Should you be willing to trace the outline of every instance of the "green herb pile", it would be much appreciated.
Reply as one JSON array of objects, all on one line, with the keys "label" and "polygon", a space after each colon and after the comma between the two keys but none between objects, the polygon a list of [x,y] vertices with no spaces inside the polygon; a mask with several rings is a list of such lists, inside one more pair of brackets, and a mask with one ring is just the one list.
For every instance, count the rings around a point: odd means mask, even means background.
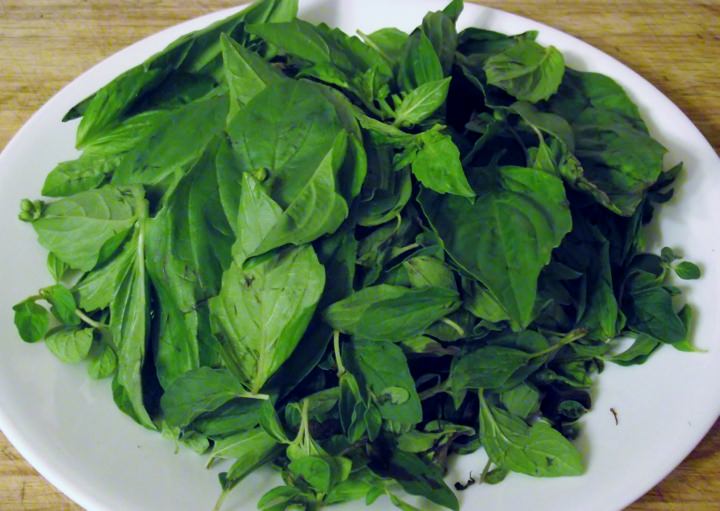
[{"label": "green herb pile", "polygon": [[[457,511],[458,499],[442,479],[450,456],[484,449],[490,459],[479,480],[496,484],[512,471],[539,477],[583,474],[583,459],[572,443],[579,418],[590,409],[593,378],[607,360],[623,365],[642,364],[663,343],[689,351],[690,307],[677,307],[680,290],[669,284],[671,270],[686,279],[699,278],[699,269],[665,249],[660,256],[646,253],[642,227],[652,219],[656,205],[668,200],[680,166],[663,171],[664,148],[649,135],[634,103],[610,77],[568,69],[559,50],[537,44],[535,31],[510,36],[477,28],[455,31],[462,0],[427,15],[411,34],[390,28],[356,36],[296,19],[297,0],[262,0],[240,13],[176,41],[165,50],[123,74],[71,110],[65,120],[82,117],[76,135],[80,158],[60,164],[48,175],[41,193],[52,201],[23,201],[20,218],[33,225],[56,283],[15,306],[15,322],[25,342],[41,341],[64,362],[86,361],[91,378],[110,378],[117,407],[138,422],[209,456],[209,461],[236,460],[220,478],[224,496],[250,472],[268,463],[281,473],[283,483],[260,499],[261,510],[307,509],[359,499],[371,504],[383,494],[402,510],[416,509],[402,500],[402,490]],[[629,348],[619,353],[620,335],[635,338]]]}]

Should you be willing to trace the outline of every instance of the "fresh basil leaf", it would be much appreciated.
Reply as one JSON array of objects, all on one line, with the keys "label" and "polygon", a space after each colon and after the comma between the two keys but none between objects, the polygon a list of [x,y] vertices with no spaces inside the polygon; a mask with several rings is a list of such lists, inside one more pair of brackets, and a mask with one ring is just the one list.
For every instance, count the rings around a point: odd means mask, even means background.
[{"label": "fresh basil leaf", "polygon": [[423,133],[418,136],[419,149],[412,162],[412,171],[414,175],[425,187],[439,194],[451,194],[469,198],[475,197],[475,193],[469,183],[463,169],[458,148],[449,136],[433,130]]},{"label": "fresh basil leaf", "polygon": [[246,392],[244,388],[227,369],[212,369],[205,366],[194,370],[189,371],[175,379],[162,396],[161,403],[165,421],[171,426],[183,428],[189,424],[203,413],[211,412],[232,400],[243,396]]},{"label": "fresh basil leaf", "polygon": [[218,73],[221,63],[220,33],[231,34],[236,38],[247,39],[244,33],[244,23],[275,22],[289,21],[297,15],[297,0],[262,0],[241,11],[200,30],[183,36],[172,43],[164,50],[154,55],[141,64],[120,75],[89,98],[77,105],[65,116],[65,121],[83,115],[77,134],[77,147],[83,147],[115,125],[135,107],[140,99],[155,91],[164,84],[173,82],[172,78],[175,73],[192,73],[209,74]]},{"label": "fresh basil leaf", "polygon": [[[317,86],[304,82],[293,82],[287,85],[272,85],[259,94],[232,120],[228,129],[241,168],[248,172],[261,169],[262,186],[283,211],[277,220],[277,225],[266,234],[267,240],[260,239],[254,253],[259,254],[288,243],[300,244],[312,241],[323,234],[335,232],[348,214],[347,202],[338,189],[336,179],[346,153],[347,139],[334,106],[329,102]],[[240,204],[240,215],[253,213]],[[243,186],[242,194],[250,191]]]},{"label": "fresh basil leaf", "polygon": [[347,298],[328,307],[324,312],[324,318],[333,328],[363,339],[382,341],[399,341],[419,335],[431,324],[457,309],[459,305],[457,292],[449,289],[430,287],[418,289],[410,289],[397,286],[379,285],[365,288]]},{"label": "fresh basil leaf", "polygon": [[459,511],[459,504],[455,495],[445,483],[442,478],[442,472],[439,467],[426,461],[414,454],[395,450],[387,461],[385,466],[371,465],[371,469],[382,477],[393,477],[409,494],[421,496],[437,504],[452,510]]},{"label": "fresh basil leaf", "polygon": [[283,75],[268,63],[259,55],[237,43],[225,34],[222,34],[220,39],[223,57],[225,77],[228,84],[230,99],[228,118],[229,120],[246,104],[269,85],[284,80]]},{"label": "fresh basil leaf", "polygon": [[561,53],[552,46],[544,48],[530,39],[519,42],[498,54],[492,56],[483,64],[488,83],[504,90],[517,99],[534,103],[547,99],[557,91],[561,83],[565,69],[564,59]]},{"label": "fresh basil leaf", "polygon": [[53,278],[57,283],[60,283],[69,269],[68,265],[59,259],[52,252],[48,253],[47,264],[48,270]]},{"label": "fresh basil leaf", "polygon": [[236,461],[227,472],[220,473],[219,478],[223,492],[219,501],[220,505],[227,494],[245,478],[251,472],[270,461],[281,453],[282,447],[261,429],[257,428],[244,433],[245,439],[236,438],[236,442],[232,450],[232,454]]},{"label": "fresh basil leaf", "polygon": [[522,327],[531,323],[540,270],[549,262],[552,250],[558,246],[572,224],[562,183],[558,178],[540,171],[517,167],[505,167],[498,170],[495,183],[479,191],[474,204],[461,197],[440,196],[424,190],[419,197],[426,216],[442,240],[445,248],[451,258],[484,284],[512,320]]},{"label": "fresh basil leaf", "polygon": [[509,380],[514,373],[530,362],[531,355],[526,352],[516,349],[500,346],[485,346],[465,353],[453,359],[449,378],[447,386],[451,391],[458,404],[467,389],[495,389],[502,388]]},{"label": "fresh basil leaf", "polygon": [[149,314],[148,309],[150,301],[147,276],[145,266],[145,249],[142,241],[145,235],[145,218],[141,218],[132,238],[129,242],[134,252],[133,260],[119,277],[118,286],[110,306],[110,330],[113,341],[117,348],[118,366],[112,385],[114,399],[119,408],[140,424],[150,429],[156,428],[146,409],[144,396],[146,389],[143,383],[143,369],[147,349]]},{"label": "fresh basil leaf", "polygon": [[212,449],[209,454],[208,462],[208,466],[218,459],[241,459],[252,449],[255,447],[262,451],[265,447],[278,445],[276,440],[267,434],[263,429],[257,428],[251,428],[246,430],[215,440]]},{"label": "fresh basil leaf", "polygon": [[53,253],[71,268],[83,271],[92,270],[101,260],[103,254],[109,254],[122,243],[136,222],[136,190],[107,186],[99,189],[84,192],[47,204],[40,219],[33,222],[40,244]]},{"label": "fresh basil leaf", "polygon": [[415,125],[425,120],[440,108],[445,102],[448,93],[451,77],[425,83],[407,93],[396,108],[394,125],[405,127]]},{"label": "fresh basil leaf", "polygon": [[41,290],[40,295],[51,304],[51,312],[59,321],[65,325],[71,326],[80,324],[80,320],[76,313],[77,305],[74,297],[71,291],[61,284],[58,284]]},{"label": "fresh basil leaf", "polygon": [[681,279],[686,280],[695,280],[701,278],[701,271],[699,267],[695,264],[691,262],[687,261],[682,261],[674,267],[674,271]]},{"label": "fresh basil leaf", "polygon": [[146,185],[156,185],[178,173],[183,173],[201,157],[211,140],[221,133],[228,110],[228,98],[224,95],[211,95],[175,109],[157,112],[153,119],[151,133],[123,156],[112,178],[113,183],[119,185],[141,184]]},{"label": "fresh basil leaf", "polygon": [[445,12],[441,11],[439,12],[430,12],[424,17],[421,27],[422,30],[431,42],[441,63],[443,71],[446,75],[450,74],[453,65],[458,44],[458,37],[453,17]]},{"label": "fresh basil leaf", "polygon": [[430,82],[436,82],[444,78],[442,65],[432,43],[425,33],[420,30],[416,30],[406,41],[397,73],[397,81],[402,90],[408,92]]},{"label": "fresh basil leaf", "polygon": [[452,290],[457,290],[454,274],[451,269],[440,260],[436,258],[427,256],[415,256],[403,262],[403,266],[406,268],[411,285],[416,288],[430,287],[445,288]]},{"label": "fresh basil leaf", "polygon": [[14,322],[21,337],[25,342],[32,343],[42,340],[47,332],[49,327],[49,313],[45,308],[39,305],[32,299],[28,299],[13,306],[14,314]]},{"label": "fresh basil leaf", "polygon": [[368,35],[362,34],[363,38],[367,44],[375,49],[389,64],[394,65],[400,61],[403,50],[408,38],[408,34],[396,28],[389,27],[378,30]]},{"label": "fresh basil leaf", "polygon": [[128,271],[134,260],[136,248],[133,243],[126,243],[117,255],[102,265],[85,274],[75,286],[73,290],[78,297],[78,303],[83,310],[92,311],[106,308],[111,304],[116,290],[119,286],[120,280]]},{"label": "fresh basil leaf", "polygon": [[481,401],[480,418],[483,444],[491,460],[497,465],[512,471],[539,477],[552,477],[581,475],[584,471],[582,457],[575,447],[557,431],[544,421],[535,422],[530,428],[522,419]]},{"label": "fresh basil leaf", "polygon": [[292,354],[306,330],[322,293],[325,282],[325,272],[311,247],[306,246],[284,250],[270,255],[247,269],[242,269],[234,262],[224,275],[220,294],[209,302],[214,330],[222,346],[223,358],[239,380],[253,392],[258,392],[268,380]]},{"label": "fresh basil leaf", "polygon": [[214,153],[210,148],[170,192],[166,193],[164,206],[147,225],[146,242],[146,266],[157,297],[156,305],[160,312],[154,330],[156,350],[155,363],[160,384],[165,388],[178,376],[201,365],[203,356],[202,321],[207,322],[208,312],[204,302],[219,292],[223,270],[230,265],[230,250],[233,242],[229,225],[220,204],[219,187],[214,167]]},{"label": "fresh basil leaf", "polygon": [[93,328],[82,328],[66,327],[54,331],[47,335],[46,340],[46,344],[48,348],[57,358],[66,363],[77,363],[87,358],[90,352],[93,341]]},{"label": "fresh basil leaf", "polygon": [[91,350],[89,356],[89,360],[87,368],[88,374],[92,379],[102,379],[110,377],[114,375],[117,369],[118,361],[117,356],[112,348],[105,342],[99,342]]},{"label": "fresh basil leaf", "polygon": [[524,383],[505,391],[500,394],[500,401],[511,414],[522,418],[526,418],[535,413],[537,413],[540,407],[540,393],[536,387],[528,383]]},{"label": "fresh basil leaf", "polygon": [[[395,431],[399,430],[406,431],[422,420],[422,409],[405,356],[400,348],[392,343],[383,342],[355,340],[347,345],[348,349],[344,353],[343,358],[350,372],[357,378],[361,388],[366,388],[377,398],[377,405],[383,420],[387,422],[390,429]],[[385,398],[390,393],[397,397],[402,392],[402,399]]]}]

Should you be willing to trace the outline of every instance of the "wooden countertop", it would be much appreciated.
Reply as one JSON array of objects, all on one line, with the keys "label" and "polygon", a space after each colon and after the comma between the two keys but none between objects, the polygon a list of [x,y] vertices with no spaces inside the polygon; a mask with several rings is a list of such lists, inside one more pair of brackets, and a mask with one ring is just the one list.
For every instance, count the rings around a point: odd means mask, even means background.
[{"label": "wooden countertop", "polygon": [[[120,49],[146,36],[187,19],[237,4],[231,0],[82,0],[0,0],[0,148],[4,146],[30,115],[62,87],[86,69]],[[629,2],[606,0],[487,0],[482,3],[535,19],[579,37],[624,62],[658,87],[690,117],[718,151],[720,143],[720,0],[644,0]],[[720,507],[720,421],[690,456],[665,480],[629,509],[633,511],[717,511]],[[38,475],[0,433],[0,511],[67,511],[80,509]]]}]

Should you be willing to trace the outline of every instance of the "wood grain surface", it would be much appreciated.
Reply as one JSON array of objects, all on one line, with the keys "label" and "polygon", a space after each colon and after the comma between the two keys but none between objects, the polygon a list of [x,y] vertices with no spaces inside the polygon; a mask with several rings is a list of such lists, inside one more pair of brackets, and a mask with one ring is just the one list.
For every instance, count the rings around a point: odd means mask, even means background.
[{"label": "wood grain surface", "polygon": [[[0,148],[4,146],[30,115],[62,87],[86,69],[120,49],[144,37],[181,21],[237,4],[226,0],[0,0]],[[690,117],[718,151],[720,142],[720,1],[665,0],[615,1],[607,0],[485,0],[485,4],[536,19],[579,37],[624,62],[656,85]],[[634,511],[720,511],[720,421],[690,456],[664,481],[628,509]],[[0,511],[67,511],[80,509],[38,475],[0,433]]]}]

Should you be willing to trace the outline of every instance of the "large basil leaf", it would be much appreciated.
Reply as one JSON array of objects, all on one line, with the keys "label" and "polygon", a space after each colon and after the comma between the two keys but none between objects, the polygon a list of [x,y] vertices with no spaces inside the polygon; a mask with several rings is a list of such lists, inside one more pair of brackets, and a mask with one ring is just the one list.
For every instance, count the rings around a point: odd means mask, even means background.
[{"label": "large basil leaf", "polygon": [[117,290],[110,305],[110,329],[113,341],[117,348],[118,366],[112,385],[114,399],[119,408],[143,426],[152,429],[156,428],[145,407],[145,390],[143,380],[143,370],[147,348],[150,298],[145,263],[145,252],[144,241],[146,219],[139,220],[134,236],[129,242],[135,253],[132,262],[119,277]]},{"label": "large basil leaf", "polygon": [[226,369],[212,369],[208,367],[201,367],[186,372],[174,380],[167,388],[161,399],[161,406],[165,421],[171,426],[183,428],[203,414],[214,411],[234,399],[241,397],[246,391],[234,375]]},{"label": "large basil leaf", "polygon": [[361,289],[347,298],[328,307],[323,314],[326,321],[334,328],[362,339],[381,341],[400,341],[412,338],[420,334],[433,323],[449,314],[458,308],[460,304],[457,291],[447,288],[427,287],[415,289],[383,284]]},{"label": "large basil leaf", "polygon": [[83,116],[77,134],[77,146],[82,147],[91,142],[97,137],[116,124],[139,103],[140,99],[146,97],[161,86],[174,80],[185,73],[194,73],[220,76],[222,62],[221,57],[220,34],[227,34],[237,38],[244,37],[244,23],[271,21],[288,21],[294,18],[297,12],[297,0],[261,0],[248,8],[208,27],[179,38],[162,51],[154,55],[141,64],[125,72],[75,107],[66,115],[65,120]]},{"label": "large basil leaf", "polygon": [[371,465],[370,468],[381,477],[390,477],[396,480],[407,493],[421,496],[435,503],[455,511],[459,511],[459,504],[456,496],[443,480],[441,468],[424,460],[418,455],[398,450],[394,450],[389,458]]},{"label": "large basil leaf", "polygon": [[89,271],[105,258],[109,256],[124,240],[137,220],[135,204],[135,196],[139,191],[132,189],[107,186],[99,189],[83,192],[48,204],[39,219],[33,222],[33,226],[37,233],[41,244],[69,266],[82,271]]},{"label": "large basil leaf", "polygon": [[532,40],[523,40],[501,52],[488,58],[484,65],[484,70],[488,83],[504,90],[519,100],[529,101],[534,103],[542,100],[546,100],[558,90],[565,70],[564,59],[561,53],[552,46],[544,48]]},{"label": "large basil leaf", "polygon": [[614,212],[626,216],[631,216],[641,201],[645,192],[660,176],[665,149],[650,136],[636,106],[618,84],[606,76],[569,70],[558,92],[549,103],[549,108],[567,119],[572,125],[575,142],[575,154],[580,162],[575,163],[571,161],[563,171],[565,178],[578,189],[589,192],[599,202]]},{"label": "large basil leaf", "polygon": [[160,383],[165,387],[184,372],[197,368],[201,362],[201,351],[199,343],[199,315],[208,313],[202,303],[219,292],[223,270],[229,266],[232,240],[229,226],[220,203],[217,179],[214,167],[214,148],[218,146],[213,144],[174,189],[168,193],[164,208],[148,223],[146,242],[147,269],[156,292],[159,311],[155,328],[155,362]]},{"label": "large basil leaf", "polygon": [[221,344],[225,362],[245,386],[253,392],[258,392],[266,382],[292,354],[305,331],[321,296],[325,282],[325,273],[311,246],[289,248],[269,255],[244,269],[234,262],[224,274],[220,294],[209,301],[213,328]]},{"label": "large basil leaf", "polygon": [[543,267],[549,262],[551,253],[571,228],[571,218],[561,180],[543,171],[517,167],[504,167],[498,169],[493,181],[486,182],[473,203],[461,197],[436,195],[426,190],[419,196],[424,211],[451,258],[484,284],[513,321],[522,328],[532,322],[538,277]]},{"label": "large basil leaf", "polygon": [[[238,245],[243,254],[236,250],[236,258],[242,257],[246,258],[264,253],[287,244],[301,245],[315,240],[324,234],[334,232],[339,226],[348,214],[347,204],[336,188],[335,175],[345,151],[347,137],[344,132],[339,132],[337,140],[326,156],[319,164],[311,179],[284,211],[280,207],[267,193],[259,182],[249,173],[244,174],[237,221]],[[266,212],[258,223],[258,211]]]},{"label": "large basil leaf", "polygon": [[444,104],[446,100],[450,84],[451,77],[425,83],[407,93],[396,108],[394,126],[410,126],[418,124],[428,118]]},{"label": "large basil leaf", "polygon": [[[254,253],[262,253],[287,243],[304,243],[337,229],[347,215],[347,204],[339,189],[337,177],[345,155],[347,139],[334,105],[328,101],[317,85],[298,81],[287,84],[271,85],[251,100],[231,122],[228,129],[240,168],[245,171],[262,170],[265,178],[262,183],[272,199],[282,208],[283,214],[278,220],[276,230],[267,232],[268,240],[258,244]],[[239,214],[244,214],[242,205]]]},{"label": "large basil leaf", "polygon": [[481,400],[480,419],[483,445],[492,462],[499,466],[512,471],[539,477],[552,477],[581,475],[584,471],[582,457],[575,447],[557,431],[552,428],[547,422],[541,421],[536,422],[530,427],[521,419],[499,408],[491,406]]},{"label": "large basil leaf", "polygon": [[112,179],[113,183],[124,185],[133,184],[157,184],[175,173],[183,172],[201,156],[212,139],[221,132],[228,109],[228,98],[224,95],[215,95],[189,103],[176,109],[156,112],[153,118],[153,126],[149,135],[143,139],[122,157]]}]

